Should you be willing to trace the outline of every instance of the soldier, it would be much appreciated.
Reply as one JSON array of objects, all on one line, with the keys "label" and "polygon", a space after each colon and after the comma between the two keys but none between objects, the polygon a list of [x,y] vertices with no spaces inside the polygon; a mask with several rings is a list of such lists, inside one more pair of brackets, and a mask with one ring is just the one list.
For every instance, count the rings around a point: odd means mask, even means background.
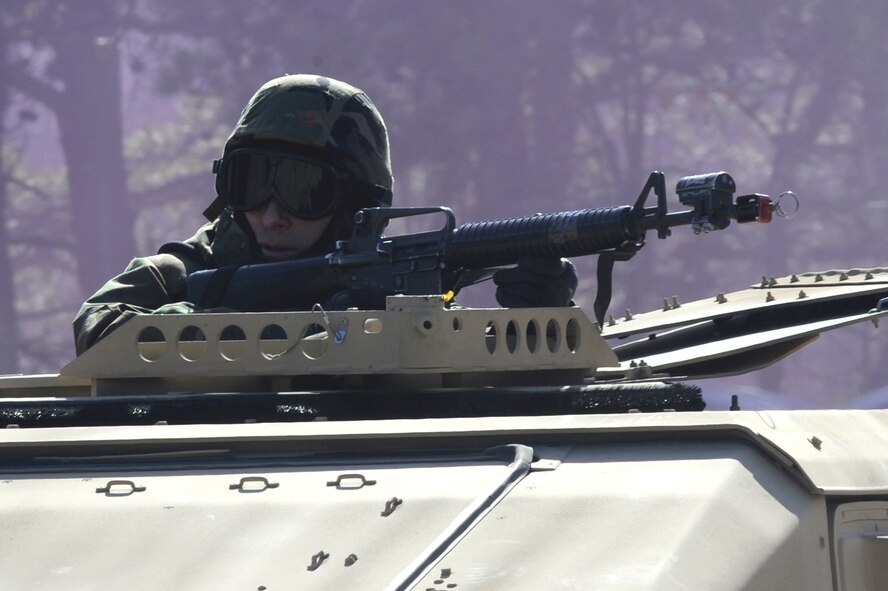
[{"label": "soldier", "polygon": [[[112,279],[84,303],[73,323],[78,355],[136,314],[192,313],[208,310],[185,301],[186,276],[199,270],[317,256],[332,251],[336,241],[350,237],[354,214],[363,207],[390,207],[393,183],[387,132],[384,121],[369,97],[358,88],[326,77],[310,75],[288,75],[266,82],[249,101],[225,146],[222,158],[214,163],[217,197],[204,214],[210,220],[189,240],[164,244],[156,255],[134,259],[122,273]],[[568,305],[578,284],[574,266],[565,260],[529,258],[514,268],[496,274],[498,303],[508,307]],[[370,303],[339,297],[330,307],[372,307]]]}]

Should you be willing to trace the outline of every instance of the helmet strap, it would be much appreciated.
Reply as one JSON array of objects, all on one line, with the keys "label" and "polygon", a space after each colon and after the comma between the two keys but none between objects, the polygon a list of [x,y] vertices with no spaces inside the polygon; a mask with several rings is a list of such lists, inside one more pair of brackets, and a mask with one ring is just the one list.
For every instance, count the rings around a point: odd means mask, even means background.
[{"label": "helmet strap", "polygon": [[218,194],[211,204],[203,211],[203,215],[210,221],[212,221],[216,219],[226,206],[225,200],[221,197],[222,196]]}]

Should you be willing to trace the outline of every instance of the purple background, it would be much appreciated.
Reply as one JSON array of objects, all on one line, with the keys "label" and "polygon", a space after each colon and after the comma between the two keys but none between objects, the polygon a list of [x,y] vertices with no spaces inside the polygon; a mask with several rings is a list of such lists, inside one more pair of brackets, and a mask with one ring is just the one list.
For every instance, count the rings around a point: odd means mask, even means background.
[{"label": "purple background", "polygon": [[[135,256],[153,253],[162,242],[191,236],[214,192],[210,168],[246,99],[267,79],[286,73],[324,73],[366,89],[386,118],[391,136],[398,205],[450,205],[460,223],[552,211],[633,203],[650,170],[664,170],[670,191],[680,176],[723,169],[734,175],[740,193],[796,191],[804,203],[796,219],[697,237],[682,227],[666,242],[654,239],[630,262],[616,265],[613,312],[655,310],[671,295],[688,302],[794,272],[882,265],[886,203],[882,194],[888,120],[888,6],[881,0],[716,3],[704,0],[583,1],[451,0],[442,3],[395,0],[252,1],[100,0],[85,2],[2,0],[0,7],[0,97],[2,160],[0,164],[0,373],[55,372],[74,355],[70,322],[81,301]],[[885,404],[887,335],[868,324],[830,333],[794,356],[754,375],[703,382],[712,408],[723,408],[732,392],[748,407],[822,407]],[[583,275],[577,301],[590,313],[595,290],[594,257],[575,261]],[[475,306],[493,301],[483,289],[466,299]]]}]

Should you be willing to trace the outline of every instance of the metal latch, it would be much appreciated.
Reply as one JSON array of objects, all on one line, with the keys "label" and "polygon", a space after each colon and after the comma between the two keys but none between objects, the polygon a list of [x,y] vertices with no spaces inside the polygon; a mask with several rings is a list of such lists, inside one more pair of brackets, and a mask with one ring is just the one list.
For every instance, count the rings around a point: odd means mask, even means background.
[{"label": "metal latch", "polygon": [[[267,478],[259,476],[248,476],[240,479],[239,483],[229,485],[229,490],[237,490],[241,492],[261,492],[267,489],[275,488],[279,487],[279,483],[273,482],[269,482]],[[249,483],[258,483],[263,486],[260,488],[247,488],[245,485]]]},{"label": "metal latch", "polygon": [[[103,493],[110,496],[124,496],[139,492],[144,492],[147,488],[144,486],[137,486],[132,480],[109,480],[104,487],[96,488],[96,493]],[[116,486],[124,486],[129,487],[129,490],[125,490],[117,492],[112,492],[111,488]]]},{"label": "metal latch", "polygon": [[356,490],[368,486],[375,485],[377,481],[376,480],[366,479],[362,474],[354,473],[339,475],[335,481],[328,481],[326,486],[334,486],[338,489],[343,490]]}]

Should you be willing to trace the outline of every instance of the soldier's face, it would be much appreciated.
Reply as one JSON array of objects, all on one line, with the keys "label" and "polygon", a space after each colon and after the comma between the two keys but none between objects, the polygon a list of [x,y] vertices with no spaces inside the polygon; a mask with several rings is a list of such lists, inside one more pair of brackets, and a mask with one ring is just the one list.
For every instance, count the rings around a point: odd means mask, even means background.
[{"label": "soldier's face", "polygon": [[315,220],[304,220],[294,217],[282,208],[276,199],[271,198],[261,205],[244,213],[264,257],[270,261],[281,261],[297,258],[318,241],[332,218],[328,217]]}]

